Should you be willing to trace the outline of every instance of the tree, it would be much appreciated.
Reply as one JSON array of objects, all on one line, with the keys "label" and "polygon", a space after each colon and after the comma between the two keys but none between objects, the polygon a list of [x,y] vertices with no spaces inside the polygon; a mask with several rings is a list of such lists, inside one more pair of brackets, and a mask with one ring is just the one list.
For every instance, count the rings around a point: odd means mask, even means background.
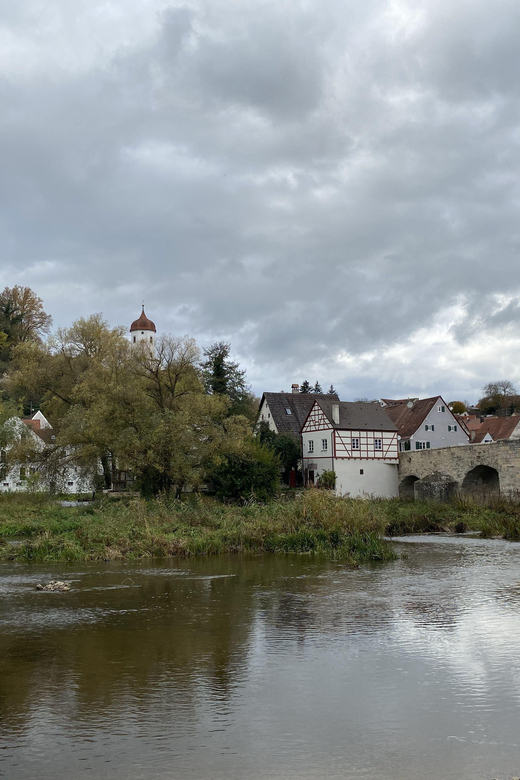
[{"label": "tree", "polygon": [[279,472],[280,464],[278,458],[271,449],[253,440],[248,440],[226,454],[210,473],[211,480],[215,485],[218,497],[246,500],[252,497],[264,501],[274,496],[278,488]]},{"label": "tree", "polygon": [[466,406],[464,402],[460,401],[453,401],[448,404],[448,405],[453,414],[463,414],[466,410]]},{"label": "tree", "polygon": [[239,364],[230,360],[230,344],[226,342],[217,342],[203,350],[205,360],[201,363],[202,377],[205,389],[208,394],[226,396],[230,399],[229,415],[244,414],[252,423],[256,417],[257,405],[256,400],[252,394],[246,380],[245,370],[239,368]]},{"label": "tree", "polygon": [[49,331],[52,319],[43,309],[43,301],[28,287],[16,286],[12,288],[6,287],[0,294],[0,330],[5,336],[0,344],[1,359],[4,364],[9,363],[13,348],[18,344],[30,341],[41,342],[42,336]]},{"label": "tree", "polygon": [[327,394],[335,396],[337,396],[337,393],[333,385],[334,384],[331,384],[327,393]]},{"label": "tree", "polygon": [[297,471],[302,454],[301,449],[301,442],[293,435],[289,433],[282,433],[275,436],[274,441],[269,445],[278,457],[283,473],[284,482],[289,483],[290,477],[290,473],[293,469]]},{"label": "tree", "polygon": [[319,382],[317,380],[312,390],[313,393],[318,394],[322,394],[323,392],[322,388]]},{"label": "tree", "polygon": [[516,395],[516,391],[512,383],[508,380],[498,380],[500,381],[490,382],[483,388],[483,396],[478,403],[479,409],[486,414],[497,414],[504,413],[507,407],[511,405],[512,397]]},{"label": "tree", "polygon": [[299,392],[302,393],[307,394],[312,392],[312,389],[308,380],[304,380],[300,386],[300,388]]}]

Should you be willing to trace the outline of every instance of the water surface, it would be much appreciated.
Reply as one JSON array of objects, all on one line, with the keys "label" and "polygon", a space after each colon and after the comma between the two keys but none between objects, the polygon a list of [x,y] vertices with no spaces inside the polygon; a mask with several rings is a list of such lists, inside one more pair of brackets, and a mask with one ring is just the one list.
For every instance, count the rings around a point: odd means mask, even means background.
[{"label": "water surface", "polygon": [[[295,556],[226,557],[129,563],[52,565],[0,564],[0,776],[12,780],[70,780],[93,777],[103,780],[200,780],[383,779],[504,780],[520,773],[520,545],[464,538],[410,537],[397,545],[407,556],[396,563],[353,570],[331,561]],[[69,593],[40,593],[34,586],[52,579],[66,579],[73,585]]]}]

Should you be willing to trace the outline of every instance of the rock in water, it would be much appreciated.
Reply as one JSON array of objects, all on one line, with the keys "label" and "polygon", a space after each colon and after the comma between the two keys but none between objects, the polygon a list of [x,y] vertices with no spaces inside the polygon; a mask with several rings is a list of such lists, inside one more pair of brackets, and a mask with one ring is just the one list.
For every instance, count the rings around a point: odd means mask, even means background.
[{"label": "rock in water", "polygon": [[40,591],[44,591],[61,592],[70,591],[70,585],[63,581],[54,581],[54,580],[45,585],[39,584],[35,588]]}]

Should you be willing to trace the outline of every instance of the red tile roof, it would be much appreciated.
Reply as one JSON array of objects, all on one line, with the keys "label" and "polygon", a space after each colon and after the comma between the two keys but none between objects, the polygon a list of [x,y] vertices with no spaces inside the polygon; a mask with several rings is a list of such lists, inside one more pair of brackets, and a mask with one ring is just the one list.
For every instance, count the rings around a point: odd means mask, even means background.
[{"label": "red tile roof", "polygon": [[384,410],[397,427],[399,434],[403,440],[411,437],[418,429],[435,404],[440,399],[440,395],[435,397],[417,400],[413,399],[394,401],[387,399],[383,399],[387,405]]}]

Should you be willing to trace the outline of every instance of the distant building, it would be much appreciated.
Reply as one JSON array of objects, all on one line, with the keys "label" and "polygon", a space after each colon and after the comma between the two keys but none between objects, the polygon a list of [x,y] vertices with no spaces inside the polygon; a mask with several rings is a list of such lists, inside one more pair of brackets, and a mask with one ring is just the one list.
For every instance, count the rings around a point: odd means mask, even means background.
[{"label": "distant building", "polygon": [[453,415],[445,401],[439,396],[423,399],[416,398],[395,400],[389,399],[381,399],[381,405],[392,422],[396,425],[400,438],[399,447],[400,451],[431,449],[468,444],[470,440],[469,434],[465,425],[460,418]]},{"label": "distant building", "polygon": [[[0,492],[23,492],[29,489],[73,494],[91,492],[93,488],[93,474],[83,474],[73,462],[66,457],[61,459],[61,463],[50,470],[44,458],[38,458],[33,462],[10,462],[8,455],[13,443],[0,451]],[[28,429],[33,451],[41,453],[48,447],[51,452],[56,440],[53,428],[42,412],[38,411],[32,417],[23,419],[12,417],[4,423],[12,442],[20,442]]]},{"label": "distant building", "polygon": [[156,332],[156,328],[155,323],[147,318],[144,309],[144,303],[140,317],[131,324],[130,329],[130,337],[132,345],[146,344],[153,348],[155,344]]},{"label": "distant building", "polygon": [[470,443],[475,444],[495,442],[501,440],[520,438],[520,415],[514,414],[508,417],[482,416],[472,415],[464,418],[464,422],[469,431],[470,437]]},{"label": "distant building", "polygon": [[333,396],[326,394],[299,393],[299,385],[293,384],[291,393],[279,392],[265,392],[262,397],[257,418],[257,426],[264,421],[274,433],[290,433],[299,439],[302,427],[312,407],[315,400],[334,398],[338,400],[337,394]]},{"label": "distant building", "polygon": [[341,402],[332,396],[321,396],[313,398],[313,403],[302,429],[303,466],[306,485],[315,484],[323,472],[331,470],[336,473],[336,494],[357,497],[396,497],[398,493],[398,439],[397,428],[379,404],[362,402]]}]

